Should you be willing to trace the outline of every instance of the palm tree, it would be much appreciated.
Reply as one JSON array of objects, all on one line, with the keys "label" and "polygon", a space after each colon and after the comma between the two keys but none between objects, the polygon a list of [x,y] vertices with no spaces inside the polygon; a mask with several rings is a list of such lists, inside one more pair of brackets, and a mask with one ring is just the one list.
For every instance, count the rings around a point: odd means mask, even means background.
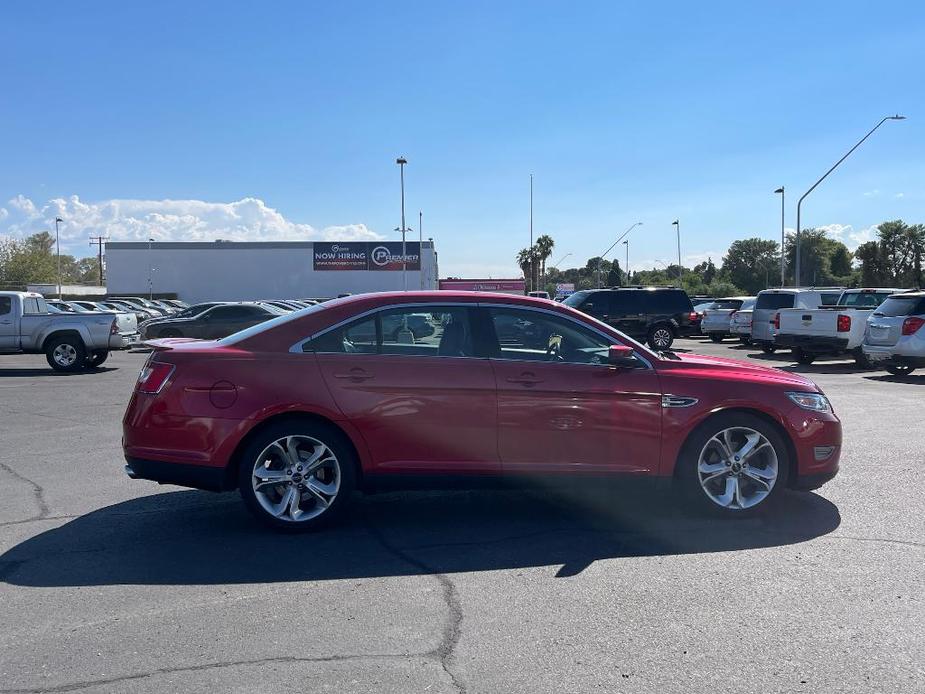
[{"label": "palm tree", "polygon": [[528,279],[528,291],[532,291],[532,282],[534,274],[533,270],[536,259],[536,253],[535,248],[523,249],[518,252],[516,256],[516,260],[524,275],[525,279]]},{"label": "palm tree", "polygon": [[541,265],[541,276],[545,282],[545,265],[552,252],[554,245],[554,240],[548,235],[544,234],[537,238],[534,246],[536,255]]}]

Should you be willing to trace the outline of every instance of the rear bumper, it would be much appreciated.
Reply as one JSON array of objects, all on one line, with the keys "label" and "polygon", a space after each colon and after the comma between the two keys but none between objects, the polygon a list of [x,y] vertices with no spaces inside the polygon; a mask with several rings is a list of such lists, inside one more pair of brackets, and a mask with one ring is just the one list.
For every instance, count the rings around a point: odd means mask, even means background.
[{"label": "rear bumper", "polygon": [[179,463],[174,463],[134,458],[126,456],[125,472],[131,479],[141,479],[154,481],[163,484],[172,484],[210,491],[224,491],[234,488],[233,480],[230,480],[225,468],[212,467]]},{"label": "rear bumper", "polygon": [[786,348],[798,348],[810,353],[840,353],[848,350],[848,339],[825,336],[778,333],[773,340],[776,345]]}]

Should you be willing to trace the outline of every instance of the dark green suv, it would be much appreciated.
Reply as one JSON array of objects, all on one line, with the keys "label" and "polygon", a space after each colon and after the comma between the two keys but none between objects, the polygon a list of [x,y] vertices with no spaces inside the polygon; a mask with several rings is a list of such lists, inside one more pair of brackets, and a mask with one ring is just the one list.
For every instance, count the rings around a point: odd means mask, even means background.
[{"label": "dark green suv", "polygon": [[697,329],[697,317],[690,299],[684,290],[672,287],[625,287],[621,288],[578,291],[567,298],[563,303],[586,313],[634,338],[647,341],[654,350],[668,350],[676,337],[693,334]]}]

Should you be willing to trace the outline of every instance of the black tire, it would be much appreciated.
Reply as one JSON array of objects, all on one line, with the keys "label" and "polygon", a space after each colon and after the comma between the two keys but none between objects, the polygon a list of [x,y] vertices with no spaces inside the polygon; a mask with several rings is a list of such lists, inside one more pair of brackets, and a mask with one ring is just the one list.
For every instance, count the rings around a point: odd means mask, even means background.
[{"label": "black tire", "polygon": [[799,364],[806,365],[812,364],[816,357],[816,355],[807,352],[800,348],[792,348],[792,354],[794,358]]},{"label": "black tire", "polygon": [[761,351],[766,354],[772,354],[776,352],[777,347],[774,345],[761,345]]},{"label": "black tire", "polygon": [[[791,462],[786,443],[778,428],[762,418],[745,412],[729,412],[715,415],[698,427],[685,443],[676,464],[674,488],[682,503],[690,510],[696,513],[725,518],[747,518],[763,512],[774,505],[788,482]],[[752,506],[743,508],[721,506],[709,496],[701,485],[699,469],[700,456],[713,436],[725,430],[744,427],[753,430],[762,435],[772,447],[777,461],[777,475],[768,494]],[[746,489],[757,490],[761,488],[742,472],[740,479]],[[771,466],[764,457],[765,469]],[[762,456],[769,455],[765,451]]]},{"label": "black tire", "polygon": [[47,343],[45,351],[47,361],[51,368],[59,372],[72,373],[84,369],[87,355],[85,347],[80,337],[76,336],[65,336],[54,338]]},{"label": "black tire", "polygon": [[650,347],[657,351],[669,350],[675,339],[674,331],[670,325],[664,324],[657,324],[650,329],[648,334],[647,341]]},{"label": "black tire", "polygon": [[96,368],[102,365],[107,359],[109,355],[109,350],[95,350],[86,357],[86,366],[90,368]]},{"label": "black tire", "polygon": [[723,341],[724,337],[723,335],[716,333],[710,333],[709,336],[710,340],[715,343],[720,343]]},{"label": "black tire", "polygon": [[893,376],[906,376],[911,375],[916,368],[906,364],[897,364],[895,365],[889,365],[884,368]]},{"label": "black tire", "polygon": [[752,342],[750,338],[748,337],[741,337],[740,336],[739,341],[742,345],[750,345]]},{"label": "black tire", "polygon": [[868,358],[867,358],[862,349],[858,348],[853,352],[853,357],[858,368],[866,369],[870,369],[874,366]]},{"label": "black tire", "polygon": [[[289,419],[270,425],[258,434],[242,452],[239,460],[238,479],[239,492],[249,511],[262,523],[276,530],[287,532],[308,532],[327,526],[337,521],[347,507],[357,485],[357,460],[352,446],[344,434],[333,425],[299,419]],[[327,507],[316,515],[302,519],[292,519],[291,514],[284,518],[275,516],[263,506],[257,495],[252,482],[259,458],[264,457],[274,461],[265,469],[284,473],[287,459],[261,455],[275,442],[290,436],[311,438],[327,447],[333,455],[339,476],[339,484]],[[296,474],[287,476],[287,481],[269,488],[267,496],[273,495],[274,499],[263,498],[270,503],[278,496],[280,503],[297,481],[305,482],[309,479],[329,484],[334,483],[333,466],[321,470],[329,476],[322,480],[315,476],[299,479],[300,475],[293,468],[289,468]],[[300,492],[298,511],[312,513],[318,508],[317,502],[309,490]],[[304,455],[316,449],[298,449]]]},{"label": "black tire", "polygon": [[167,328],[160,331],[159,337],[166,338],[178,338],[183,336],[180,330],[173,328]]}]

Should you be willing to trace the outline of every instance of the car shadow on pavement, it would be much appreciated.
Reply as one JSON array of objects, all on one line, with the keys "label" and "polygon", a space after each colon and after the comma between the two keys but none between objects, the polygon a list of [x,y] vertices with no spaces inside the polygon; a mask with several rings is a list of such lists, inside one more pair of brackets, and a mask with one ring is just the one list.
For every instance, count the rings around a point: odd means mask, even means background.
[{"label": "car shadow on pavement", "polygon": [[777,506],[762,516],[744,520],[711,519],[689,515],[654,494],[544,491],[519,490],[387,493],[356,498],[350,514],[336,527],[307,534],[281,534],[264,529],[247,514],[236,494],[216,495],[194,490],[157,494],[100,509],[30,538],[0,556],[0,579],[11,584],[34,587],[133,584],[152,585],[268,583],[499,570],[559,565],[557,577],[576,575],[598,559],[691,554],[774,547],[807,541],[835,530],[840,525],[839,509],[823,497],[810,493],[784,493]]},{"label": "car shadow on pavement", "polygon": [[925,371],[921,375],[915,374],[901,376],[897,376],[887,373],[877,373],[876,375],[864,376],[868,380],[885,382],[890,383],[901,383],[915,385],[925,385]]},{"label": "car shadow on pavement", "polygon": [[62,372],[56,371],[50,368],[24,368],[0,369],[0,378],[22,378],[45,377],[69,377],[100,373],[117,370],[117,367],[110,367],[100,366],[79,371],[71,372]]}]

